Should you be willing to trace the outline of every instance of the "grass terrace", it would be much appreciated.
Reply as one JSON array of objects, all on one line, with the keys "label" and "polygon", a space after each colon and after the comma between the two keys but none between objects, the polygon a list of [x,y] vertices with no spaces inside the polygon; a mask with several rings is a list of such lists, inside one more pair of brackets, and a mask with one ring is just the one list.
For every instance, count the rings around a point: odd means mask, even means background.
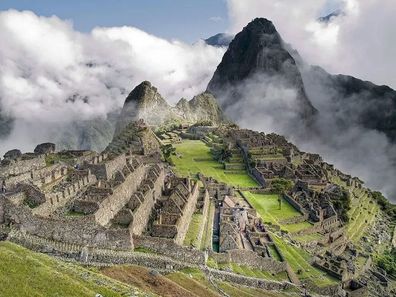
[{"label": "grass terrace", "polygon": [[33,252],[10,242],[5,241],[0,243],[0,296],[5,297],[51,296],[66,297],[91,297],[98,293],[104,296],[115,297],[120,297],[129,292],[133,291],[134,287],[128,286],[93,271],[71,263],[66,263],[46,255]]},{"label": "grass terrace", "polygon": [[204,250],[207,248],[212,249],[213,223],[214,219],[215,207],[214,202],[210,201],[208,213],[208,218],[207,218],[205,227],[201,242],[201,249]]},{"label": "grass terrace", "polygon": [[217,181],[238,187],[257,187],[258,185],[256,181],[248,175],[246,170],[240,170],[229,172],[225,170],[222,164],[214,160],[210,151],[210,149],[204,142],[197,140],[184,140],[178,144],[174,144],[178,156],[173,156],[172,160],[175,165],[175,172],[181,176],[189,176],[194,177],[197,173],[201,173],[207,176],[215,178]]},{"label": "grass terrace", "polygon": [[208,260],[208,266],[218,269],[227,271],[231,271],[237,274],[250,277],[259,278],[267,280],[280,281],[289,281],[288,277],[287,272],[282,272],[277,274],[273,274],[269,272],[254,268],[242,265],[239,265],[235,263],[223,263],[225,264],[216,263],[215,259],[210,258]]},{"label": "grass terrace", "polygon": [[326,273],[316,268],[311,265],[311,257],[308,253],[301,249],[286,242],[281,238],[274,234],[271,234],[271,236],[277,246],[281,251],[285,259],[289,264],[293,270],[297,275],[301,281],[310,280],[315,283],[318,287],[332,285],[338,283],[338,280],[330,276]]},{"label": "grass terrace", "polygon": [[281,197],[277,194],[259,194],[248,192],[242,192],[250,204],[255,208],[262,218],[264,222],[271,222],[269,223],[280,225],[280,221],[294,217],[302,216],[300,212],[299,212],[282,197],[281,198],[281,209],[279,209],[279,205],[278,198]]},{"label": "grass terrace", "polygon": [[189,246],[200,247],[201,243],[197,241],[198,237],[199,229],[204,217],[203,215],[199,213],[195,213],[192,217],[189,227],[184,240],[184,245]]},{"label": "grass terrace", "polygon": [[358,243],[361,238],[367,230],[373,224],[376,215],[379,211],[379,207],[376,201],[373,200],[365,191],[357,189],[352,196],[351,207],[350,211],[348,213],[350,220],[347,226],[347,233],[352,242]]}]

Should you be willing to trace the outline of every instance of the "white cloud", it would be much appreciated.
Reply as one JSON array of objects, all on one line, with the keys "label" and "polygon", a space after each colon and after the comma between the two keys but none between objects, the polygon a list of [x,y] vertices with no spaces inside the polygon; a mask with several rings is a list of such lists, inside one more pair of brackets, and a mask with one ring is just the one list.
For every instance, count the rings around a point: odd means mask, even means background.
[{"label": "white cloud", "polygon": [[[62,122],[66,125],[72,122],[106,116],[110,112],[120,108],[128,92],[143,80],[149,80],[156,86],[165,98],[174,103],[182,97],[190,98],[204,90],[223,54],[225,49],[211,47],[200,41],[192,45],[175,40],[170,41],[156,37],[136,28],[130,27],[96,28],[91,32],[86,34],[74,30],[72,24],[57,17],[42,17],[28,11],[21,12],[13,10],[0,12],[0,39],[3,43],[0,47],[0,110],[21,122],[15,126],[27,128],[32,126],[32,131],[26,131],[25,147],[32,147],[37,139],[33,135],[39,129],[45,129],[40,131],[41,139],[45,140],[46,126]],[[7,142],[7,148],[13,148],[18,137],[16,130]]]},{"label": "white cloud", "polygon": [[227,0],[231,25],[230,31],[237,32],[251,20],[256,17],[264,17],[272,20],[286,42],[291,43],[300,53],[308,63],[322,66],[331,73],[344,73],[372,81],[378,84],[387,84],[396,89],[396,71],[394,66],[396,62],[396,17],[396,6],[393,0],[367,0],[363,1],[351,0],[345,0],[337,1],[343,8],[345,15],[333,19],[331,25],[321,24],[316,21],[325,8],[329,6],[329,1],[321,0],[303,0],[299,1],[289,0],[249,0],[243,1]]}]

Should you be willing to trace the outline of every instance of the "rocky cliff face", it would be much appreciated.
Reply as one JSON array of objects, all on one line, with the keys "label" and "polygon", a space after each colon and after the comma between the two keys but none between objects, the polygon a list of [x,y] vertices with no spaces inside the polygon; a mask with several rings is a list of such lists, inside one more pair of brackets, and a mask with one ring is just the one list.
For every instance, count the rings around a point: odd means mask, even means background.
[{"label": "rocky cliff face", "polygon": [[204,92],[196,96],[189,101],[183,98],[177,104],[175,110],[177,114],[187,121],[191,123],[203,121],[209,121],[215,124],[219,124],[227,121],[227,120],[216,99],[212,94],[208,92]]},{"label": "rocky cliff face", "polygon": [[170,106],[160,94],[157,89],[149,81],[145,81],[133,89],[126,99],[122,110],[116,125],[115,135],[119,133],[130,123],[139,119],[143,119],[145,123],[151,126],[158,126],[170,121],[191,123],[190,124],[202,121],[210,121],[215,124],[218,124],[226,120],[226,119],[214,96],[208,92],[198,95],[189,101],[183,98],[179,101],[175,107]]},{"label": "rocky cliff face", "polygon": [[[234,104],[239,100],[244,97],[239,90],[240,86],[246,83],[250,80],[257,80],[257,77],[264,76],[268,78],[275,78],[281,80],[284,87],[296,90],[296,96],[298,103],[298,111],[302,116],[307,117],[311,116],[315,113],[315,109],[311,104],[306,95],[300,72],[294,59],[285,48],[284,43],[282,39],[272,23],[268,20],[263,18],[257,18],[251,22],[239,33],[235,36],[217,69],[208,85],[207,90],[214,94],[217,98],[221,98],[221,106],[226,108]],[[266,94],[262,94],[264,98]]]},{"label": "rocky cliff face", "polygon": [[120,115],[116,125],[115,134],[119,133],[131,122],[140,119],[144,119],[145,122],[150,125],[157,125],[163,122],[168,118],[172,116],[171,108],[159,93],[157,89],[148,81],[144,81],[133,89],[126,99]]}]

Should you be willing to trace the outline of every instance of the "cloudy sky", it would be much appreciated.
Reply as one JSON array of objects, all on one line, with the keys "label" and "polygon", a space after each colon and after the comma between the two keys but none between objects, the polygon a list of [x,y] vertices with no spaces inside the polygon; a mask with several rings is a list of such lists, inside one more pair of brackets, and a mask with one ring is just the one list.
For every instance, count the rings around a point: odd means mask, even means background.
[{"label": "cloudy sky", "polygon": [[[396,88],[396,4],[394,0],[215,0],[189,1],[184,0],[110,1],[100,1],[1,0],[0,8],[0,113],[15,119],[15,128],[11,136],[0,141],[0,153],[20,145],[22,149],[31,150],[38,141],[49,141],[45,128],[54,123],[66,123],[103,117],[121,107],[128,92],[143,80],[150,80],[167,100],[174,104],[182,97],[191,98],[205,89],[226,49],[208,46],[199,40],[221,32],[236,34],[254,17],[265,17],[272,20],[285,41],[297,49],[307,63],[319,65],[331,73],[342,73]],[[318,17],[340,9],[343,13],[326,24],[318,21]],[[35,137],[40,130],[40,140]]]}]

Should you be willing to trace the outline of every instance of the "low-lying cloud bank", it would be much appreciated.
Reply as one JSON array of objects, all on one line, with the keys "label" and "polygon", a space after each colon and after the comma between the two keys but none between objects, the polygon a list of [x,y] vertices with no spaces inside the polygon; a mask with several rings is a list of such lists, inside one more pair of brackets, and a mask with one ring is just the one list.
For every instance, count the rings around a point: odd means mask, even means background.
[{"label": "low-lying cloud bank", "polygon": [[0,152],[19,146],[23,149],[31,149],[39,141],[48,141],[54,134],[54,127],[60,133],[73,123],[98,118],[104,118],[121,107],[126,96],[137,84],[144,80],[150,80],[172,104],[182,97],[190,98],[204,90],[211,76],[224,53],[224,49],[209,46],[201,41],[191,45],[176,40],[170,41],[156,37],[136,28],[130,27],[96,28],[87,35],[74,30],[72,24],[56,17],[42,17],[28,11],[21,12],[13,10],[0,12],[0,38],[3,42],[0,48],[0,109],[2,117],[7,116],[15,119],[13,131],[8,139],[1,141]]}]

